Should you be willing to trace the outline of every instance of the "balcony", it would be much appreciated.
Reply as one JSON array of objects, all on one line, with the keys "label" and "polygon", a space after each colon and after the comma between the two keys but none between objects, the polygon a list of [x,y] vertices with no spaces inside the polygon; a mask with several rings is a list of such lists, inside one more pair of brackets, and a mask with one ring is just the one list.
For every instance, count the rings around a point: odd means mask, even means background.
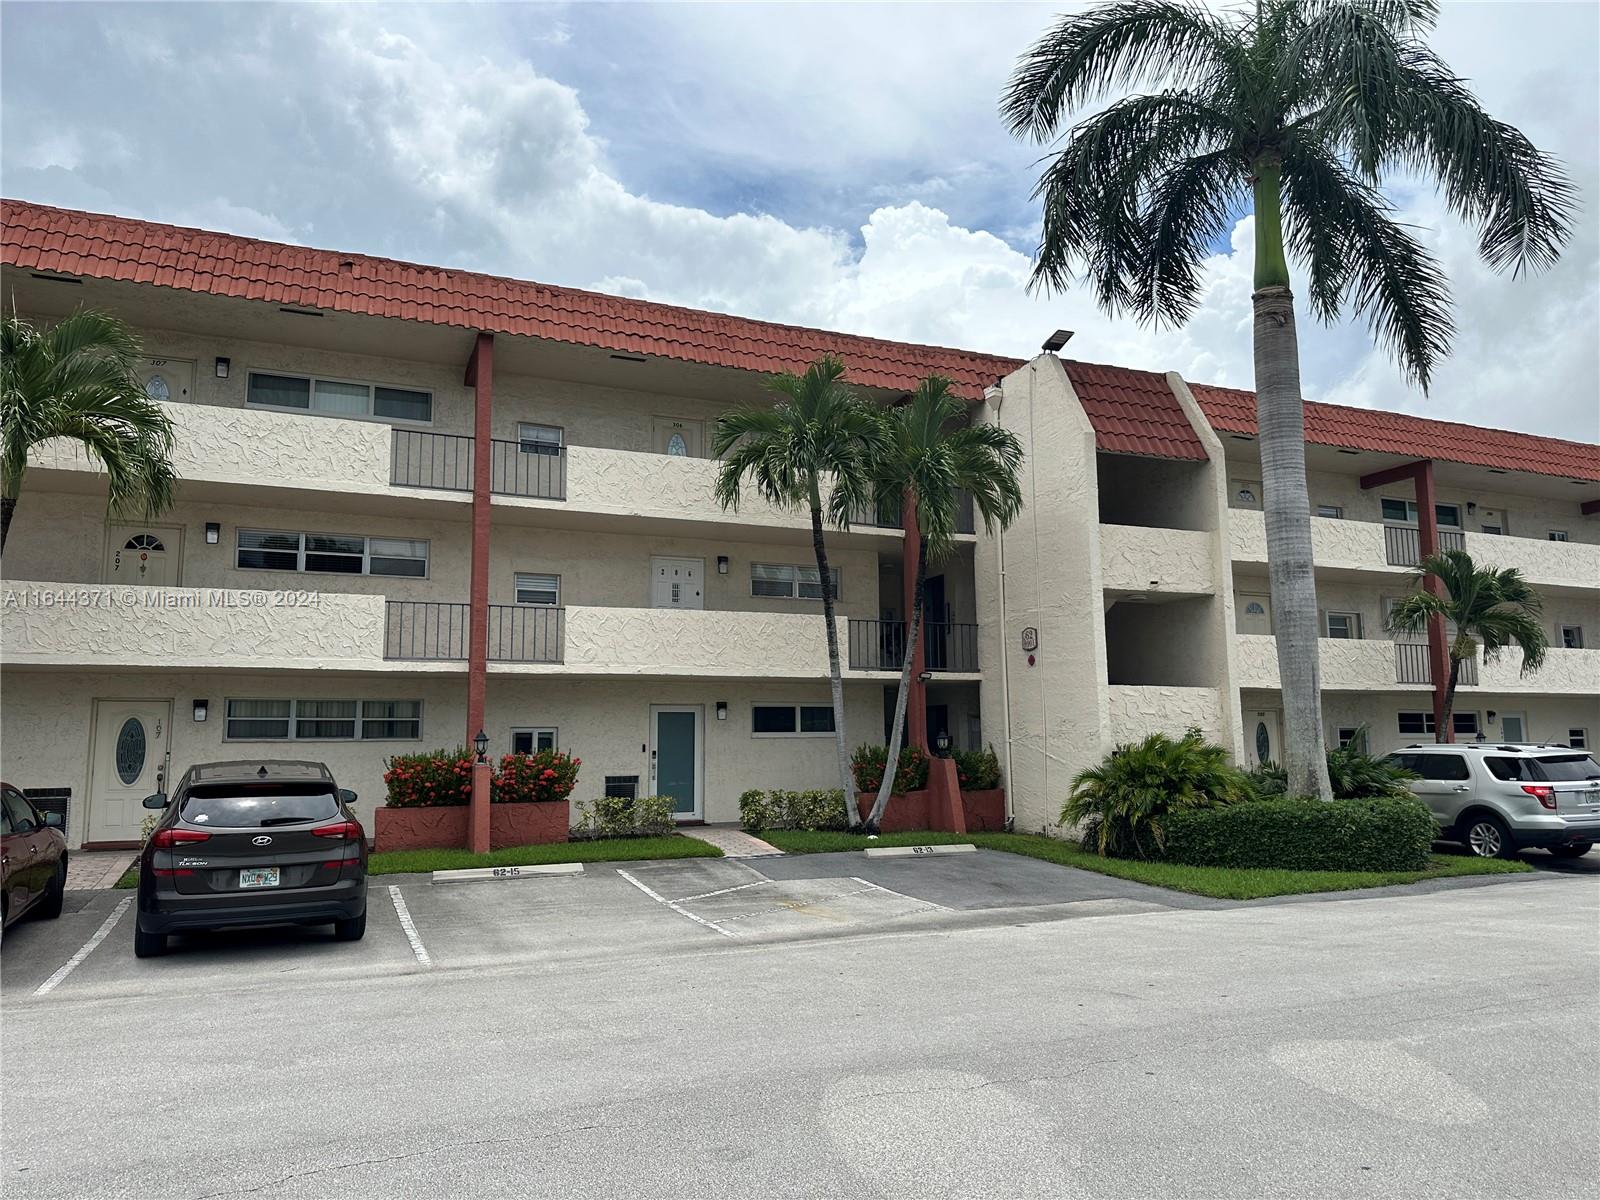
[{"label": "balcony", "polygon": [[[1414,527],[1385,525],[1383,529],[1386,562],[1392,565],[1413,567],[1420,566],[1422,559],[1419,530]],[[1465,549],[1464,535],[1457,531],[1440,530],[1437,535],[1439,552]]]},{"label": "balcony", "polygon": [[[1433,681],[1428,647],[1426,643],[1404,643],[1394,642],[1396,681],[1405,684],[1421,684],[1432,685]],[[1458,678],[1458,686],[1477,686],[1479,676],[1478,661],[1474,659],[1462,661]]]},{"label": "balcony", "polygon": [[[1389,571],[1384,538],[1384,527],[1373,522],[1313,517],[1311,521],[1314,557],[1317,567],[1356,571]],[[1232,558],[1235,562],[1265,565],[1268,561],[1264,514],[1258,510],[1230,508],[1227,514]]]},{"label": "balcony", "polygon": [[[848,666],[853,670],[900,672],[904,665],[907,637],[907,622],[850,618],[848,638]],[[925,669],[936,672],[974,673],[978,671],[977,641],[979,627],[975,624],[930,622],[923,625],[921,635]]]},{"label": "balcony", "polygon": [[[883,506],[861,505],[855,508],[850,517],[852,526],[860,526],[899,530],[903,529],[902,505],[898,504]],[[975,511],[971,494],[961,490],[957,495],[956,530],[958,534],[975,534]]]},{"label": "balcony", "polygon": [[[390,483],[395,486],[457,491],[472,491],[475,457],[473,437],[394,428],[392,433]],[[491,439],[490,490],[493,494],[553,500],[566,499],[566,447],[536,453],[523,450],[520,442]]]},{"label": "balcony", "polygon": [[1100,524],[1102,587],[1110,591],[1150,592],[1206,596],[1216,591],[1215,538],[1214,533],[1152,527]]},{"label": "balcony", "polygon": [[[1467,532],[1464,546],[1476,562],[1502,568],[1516,568],[1535,586],[1593,594],[1600,585],[1600,545],[1576,542],[1558,542],[1540,538]],[[1591,522],[1597,518],[1581,518]]]},{"label": "balcony", "polygon": [[[384,659],[411,661],[467,661],[470,644],[470,606],[464,602],[385,601]],[[521,605],[490,605],[488,614],[487,657],[490,662],[536,663],[562,663],[564,608]]]},{"label": "balcony", "polygon": [[0,613],[0,635],[8,666],[210,668],[274,670],[383,670],[384,599],[380,596],[289,591],[77,585],[7,580],[8,603]]},{"label": "balcony", "polygon": [[[1388,691],[1427,687],[1427,679],[1405,679],[1401,678],[1400,659],[1420,650],[1425,672],[1427,646],[1396,643],[1383,639],[1319,639],[1318,649],[1323,689],[1330,691]],[[1235,635],[1239,685],[1243,689],[1278,690],[1280,686],[1276,639],[1271,635]]]}]

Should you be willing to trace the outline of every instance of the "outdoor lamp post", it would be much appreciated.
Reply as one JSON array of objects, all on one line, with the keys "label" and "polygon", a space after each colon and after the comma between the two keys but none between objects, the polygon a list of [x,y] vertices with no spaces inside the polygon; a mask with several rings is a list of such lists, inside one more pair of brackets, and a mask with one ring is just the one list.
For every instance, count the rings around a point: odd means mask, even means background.
[{"label": "outdoor lamp post", "polygon": [[951,739],[948,731],[942,730],[935,739],[936,751],[940,757],[948,757],[951,746]]},{"label": "outdoor lamp post", "polygon": [[481,763],[487,762],[486,753],[489,739],[484,731],[481,728],[473,741],[476,753],[476,761]]}]

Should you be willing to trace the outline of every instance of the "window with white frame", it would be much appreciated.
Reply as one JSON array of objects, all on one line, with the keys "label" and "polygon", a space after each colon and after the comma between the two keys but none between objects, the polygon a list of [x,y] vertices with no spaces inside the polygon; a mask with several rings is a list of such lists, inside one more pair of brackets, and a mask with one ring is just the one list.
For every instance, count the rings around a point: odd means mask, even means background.
[{"label": "window with white frame", "polygon": [[1452,714],[1452,722],[1454,733],[1458,736],[1476,736],[1481,730],[1478,713],[1457,711]]},{"label": "window with white frame", "polygon": [[1360,613],[1329,611],[1325,617],[1326,637],[1333,639],[1356,640],[1362,638]]},{"label": "window with white frame", "polygon": [[[1385,521],[1417,525],[1418,509],[1415,501],[1396,498],[1385,497],[1380,500],[1382,517]],[[1461,529],[1461,516],[1460,505],[1437,503],[1435,507],[1436,522],[1439,527],[1447,529]]]},{"label": "window with white frame", "polygon": [[512,754],[530,754],[542,751],[555,751],[558,747],[558,730],[554,727],[525,727],[511,729]]},{"label": "window with white frame", "polygon": [[1336,744],[1342,748],[1349,747],[1363,753],[1367,752],[1367,741],[1366,730],[1364,726],[1341,726],[1336,729]]},{"label": "window with white frame", "polygon": [[[809,567],[794,565],[751,563],[751,596],[764,598],[822,599],[822,591],[819,572],[815,566]],[[830,576],[835,600],[842,598],[840,570],[830,566]]]},{"label": "window with white frame", "polygon": [[1344,515],[1343,506],[1331,504],[1317,504],[1314,511],[1318,517],[1330,519],[1342,519]]},{"label": "window with white frame", "polygon": [[432,397],[430,392],[355,381],[329,379],[312,376],[285,375],[251,371],[248,378],[247,403],[262,407],[307,411],[339,416],[372,418],[431,424],[432,414]]},{"label": "window with white frame", "polygon": [[521,453],[555,456],[561,453],[564,442],[564,430],[560,427],[525,422],[518,425],[518,440]]},{"label": "window with white frame", "polygon": [[1567,730],[1567,745],[1574,749],[1587,749],[1587,729],[1574,727]]},{"label": "window with white frame", "polygon": [[1559,628],[1560,643],[1563,648],[1570,649],[1584,649],[1584,639],[1582,626],[1573,624],[1561,624]]},{"label": "window with white frame", "polygon": [[227,699],[224,736],[228,740],[418,740],[421,735],[421,700],[285,699]]},{"label": "window with white frame", "polygon": [[560,591],[560,576],[555,574],[537,573],[515,573],[515,595],[517,604],[554,607],[559,605]]},{"label": "window with white frame", "polygon": [[1403,711],[1398,714],[1398,732],[1403,735],[1433,735],[1436,730],[1435,718],[1431,712],[1417,711]]},{"label": "window with white frame", "polygon": [[825,736],[834,734],[835,726],[831,704],[754,704],[752,708],[752,737]]},{"label": "window with white frame", "polygon": [[1565,542],[1569,541],[1568,531],[1552,529],[1548,531],[1548,540],[1555,542]]},{"label": "window with white frame", "polygon": [[427,576],[429,545],[427,540],[239,529],[237,533],[236,568],[245,569],[394,576],[423,578]]}]

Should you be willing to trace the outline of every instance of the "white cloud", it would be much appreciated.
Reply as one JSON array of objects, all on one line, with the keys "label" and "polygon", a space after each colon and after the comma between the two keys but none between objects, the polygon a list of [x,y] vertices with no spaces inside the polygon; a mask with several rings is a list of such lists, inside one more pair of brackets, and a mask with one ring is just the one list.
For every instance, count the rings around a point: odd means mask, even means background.
[{"label": "white cloud", "polygon": [[[1077,330],[1072,352],[1089,359],[1180,371],[1193,380],[1250,385],[1251,222],[1207,266],[1207,301],[1184,329],[1159,331],[1105,318],[1083,292],[1041,297],[1027,292],[1032,150],[1011,143],[994,117],[994,99],[1012,58],[1047,21],[1047,11],[924,9],[918,22],[889,10],[836,10],[826,22],[794,9],[669,6],[614,10],[195,7],[181,24],[165,8],[6,7],[4,180],[8,194],[489,271],[879,336],[1025,355],[1058,326]],[[1600,418],[1595,381],[1600,243],[1593,199],[1568,259],[1546,278],[1514,282],[1482,268],[1469,235],[1425,192],[1406,201],[1456,283],[1461,339],[1429,399],[1412,392],[1361,326],[1302,322],[1304,381],[1308,396],[1594,438]],[[1594,20],[1473,11],[1445,24],[1491,107],[1569,157],[1589,197],[1596,197]],[[67,45],[87,64],[76,89],[41,65]],[[1563,35],[1544,56],[1504,54],[1506,44],[1543,45],[1551,27]]]}]

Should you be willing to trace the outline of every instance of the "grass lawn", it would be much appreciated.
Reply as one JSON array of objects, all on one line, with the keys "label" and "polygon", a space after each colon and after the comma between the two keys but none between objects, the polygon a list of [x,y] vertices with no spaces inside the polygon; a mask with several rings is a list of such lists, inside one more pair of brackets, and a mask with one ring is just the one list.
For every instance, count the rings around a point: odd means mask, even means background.
[{"label": "grass lawn", "polygon": [[534,865],[571,862],[624,861],[722,856],[720,850],[700,840],[675,834],[658,837],[606,839],[513,847],[478,856],[465,849],[414,850],[374,853],[369,856],[369,875],[427,872],[478,867]]},{"label": "grass lawn", "polygon": [[113,886],[117,889],[133,889],[137,887],[139,874],[136,864],[127,869]]},{"label": "grass lawn", "polygon": [[797,854],[860,850],[867,847],[967,843],[987,849],[1019,854],[1133,881],[1215,898],[1242,900],[1272,896],[1380,887],[1455,876],[1528,872],[1534,868],[1518,860],[1488,860],[1462,855],[1432,855],[1427,870],[1406,872],[1336,872],[1204,867],[1104,858],[1082,850],[1076,844],[1039,835],[995,833],[960,834],[921,832],[881,835],[870,844],[863,836],[837,832],[766,831],[759,836],[784,851]]}]

